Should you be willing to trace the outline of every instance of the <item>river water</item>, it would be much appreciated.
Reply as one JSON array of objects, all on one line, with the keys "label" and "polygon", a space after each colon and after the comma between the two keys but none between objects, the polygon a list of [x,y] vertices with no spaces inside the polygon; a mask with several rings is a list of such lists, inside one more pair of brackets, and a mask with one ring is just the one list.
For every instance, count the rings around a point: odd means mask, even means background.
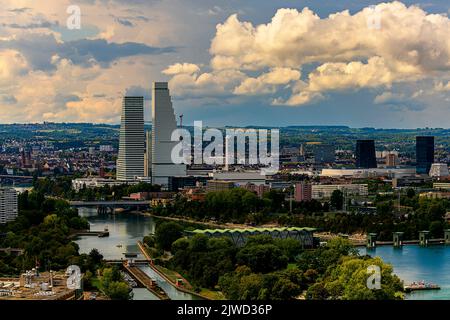
[{"label": "river water", "polygon": [[[360,249],[361,254],[368,254],[372,256],[379,256],[386,262],[391,264],[394,268],[394,272],[407,284],[411,282],[425,280],[439,285],[442,290],[415,292],[406,295],[406,299],[419,300],[450,300],[450,246],[439,245],[426,247],[421,247],[417,245],[408,245],[401,248],[394,248],[390,246],[380,246],[373,250]],[[101,252],[105,259],[119,259],[124,258],[123,252],[138,252],[138,259],[144,259],[135,243],[144,236],[155,232],[155,223],[154,218],[130,214],[106,215],[97,215],[96,210],[84,209],[79,209],[80,215],[88,218],[92,231],[102,231],[106,226],[109,230],[111,236],[103,238],[92,236],[81,237],[76,241],[80,248],[80,253],[89,253],[91,249],[96,248]],[[190,300],[196,297],[180,292],[168,284],[148,267],[142,265],[141,269],[152,277],[167,293],[172,300]],[[146,289],[134,289],[134,300],[153,300],[158,299]]]},{"label": "river water", "polygon": [[[102,231],[107,227],[110,233],[109,237],[100,238],[95,236],[83,236],[76,240],[80,253],[88,253],[94,248],[98,249],[105,259],[110,260],[122,259],[125,258],[123,253],[127,252],[138,253],[137,259],[144,259],[137,245],[137,241],[142,239],[145,235],[154,233],[156,224],[153,218],[139,215],[129,214],[105,215],[98,215],[95,209],[80,208],[79,215],[87,218],[90,224],[90,231]],[[150,268],[146,266],[139,267],[159,284],[172,300],[193,300],[198,299],[197,297],[178,291]],[[157,300],[159,299],[145,288],[133,288],[134,300]]]},{"label": "river water", "polygon": [[392,246],[380,246],[374,249],[360,249],[361,254],[368,254],[372,256],[379,256],[386,262],[392,265],[396,274],[407,284],[419,281],[431,282],[440,286],[442,290],[418,291],[406,295],[405,299],[412,300],[450,300],[450,247],[443,245],[436,245],[427,247],[423,247],[416,245],[406,245],[401,248],[395,248]]}]

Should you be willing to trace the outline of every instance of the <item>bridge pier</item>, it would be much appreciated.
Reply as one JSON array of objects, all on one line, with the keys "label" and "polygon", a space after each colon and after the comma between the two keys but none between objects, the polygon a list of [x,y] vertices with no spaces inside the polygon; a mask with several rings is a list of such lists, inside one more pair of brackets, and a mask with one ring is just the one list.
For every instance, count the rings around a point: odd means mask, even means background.
[{"label": "bridge pier", "polygon": [[446,229],[445,231],[444,229],[444,237],[445,243],[446,245],[450,244],[450,229]]},{"label": "bridge pier", "polygon": [[393,246],[397,248],[399,248],[403,246],[403,236],[404,232],[394,232],[393,235]]},{"label": "bridge pier", "polygon": [[377,234],[375,233],[369,233],[367,237],[367,245],[366,245],[368,249],[372,249],[376,248],[376,238]]},{"label": "bridge pier", "polygon": [[420,231],[419,234],[419,245],[422,246],[426,246],[428,245],[429,235],[429,231]]}]

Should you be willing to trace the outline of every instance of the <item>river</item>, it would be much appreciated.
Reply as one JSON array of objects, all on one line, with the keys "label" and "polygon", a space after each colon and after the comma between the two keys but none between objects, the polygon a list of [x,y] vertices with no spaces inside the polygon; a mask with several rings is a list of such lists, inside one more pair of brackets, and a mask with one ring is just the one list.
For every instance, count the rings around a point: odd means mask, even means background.
[{"label": "river", "polygon": [[395,248],[392,246],[379,246],[373,250],[360,249],[361,254],[368,254],[372,256],[379,256],[386,262],[392,265],[396,274],[407,284],[423,280],[427,282],[431,282],[439,285],[442,290],[421,291],[417,291],[410,294],[406,294],[405,298],[409,300],[450,300],[450,247],[443,245],[435,245],[427,247],[422,247],[418,245],[406,245],[401,248]]},{"label": "river", "polygon": [[[393,265],[395,273],[407,284],[411,282],[423,280],[441,285],[441,290],[416,292],[406,295],[406,299],[419,300],[450,300],[450,246],[439,245],[426,247],[421,247],[417,245],[408,245],[401,248],[394,248],[390,246],[380,246],[373,250],[360,249],[360,254],[369,254],[373,256],[380,256],[384,261]],[[92,231],[102,231],[107,226],[111,236],[104,238],[89,236],[80,237],[77,242],[80,248],[80,253],[89,253],[91,249],[96,248],[101,252],[105,259],[122,259],[124,252],[139,252],[138,259],[144,259],[137,246],[136,242],[151,233],[155,232],[155,222],[153,218],[139,215],[128,214],[108,215],[97,215],[96,210],[86,209],[79,209],[80,215],[88,218]],[[142,267],[143,271],[149,274],[167,293],[171,299],[182,300],[196,299],[191,296],[178,291],[159,277],[149,267]],[[155,296],[145,289],[134,289],[134,300],[156,300]]]},{"label": "river", "polygon": [[[143,236],[154,233],[155,229],[155,222],[153,218],[139,215],[129,214],[107,215],[98,215],[95,209],[79,208],[79,215],[87,218],[91,227],[91,231],[101,231],[108,228],[110,234],[109,237],[100,238],[95,236],[85,236],[79,237],[76,241],[80,249],[80,253],[88,253],[94,248],[98,249],[105,259],[110,260],[124,258],[123,252],[131,252],[138,253],[137,259],[144,259],[137,245],[137,240],[142,240]],[[172,300],[192,300],[198,299],[194,296],[178,291],[150,268],[142,265],[141,269],[157,282],[160,287],[165,291]],[[145,288],[133,288],[134,300],[157,300],[159,299]]]}]

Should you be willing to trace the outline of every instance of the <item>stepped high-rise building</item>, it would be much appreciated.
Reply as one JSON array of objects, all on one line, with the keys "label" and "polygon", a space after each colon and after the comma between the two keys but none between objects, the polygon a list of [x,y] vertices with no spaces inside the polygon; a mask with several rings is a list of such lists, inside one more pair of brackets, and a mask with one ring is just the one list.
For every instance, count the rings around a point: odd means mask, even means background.
[{"label": "stepped high-rise building", "polygon": [[177,129],[177,125],[168,85],[166,82],[154,82],[152,90],[152,154],[151,158],[152,164],[151,169],[152,179],[152,183],[160,185],[168,188],[170,177],[186,177],[186,164],[174,164],[171,157],[172,149],[179,142],[171,141],[172,132]]},{"label": "stepped high-rise building", "polygon": [[434,136],[416,136],[416,172],[420,174],[428,174],[430,170],[431,166],[434,162]]},{"label": "stepped high-rise building", "polygon": [[357,140],[356,147],[356,167],[361,168],[377,168],[375,145],[374,140]]},{"label": "stepped high-rise building", "polygon": [[151,177],[151,170],[152,156],[151,158],[152,152],[152,148],[151,133],[150,131],[146,131],[146,142],[144,160],[144,176],[147,177]]},{"label": "stepped high-rise building", "polygon": [[16,190],[13,188],[0,188],[0,224],[4,224],[13,221],[17,218],[18,214],[18,199]]},{"label": "stepped high-rise building", "polygon": [[117,163],[117,180],[124,181],[131,181],[136,179],[136,177],[144,177],[144,154],[145,150],[144,141],[145,137],[144,132],[144,97],[124,97],[123,102],[122,109],[120,133],[119,146],[119,151]]}]

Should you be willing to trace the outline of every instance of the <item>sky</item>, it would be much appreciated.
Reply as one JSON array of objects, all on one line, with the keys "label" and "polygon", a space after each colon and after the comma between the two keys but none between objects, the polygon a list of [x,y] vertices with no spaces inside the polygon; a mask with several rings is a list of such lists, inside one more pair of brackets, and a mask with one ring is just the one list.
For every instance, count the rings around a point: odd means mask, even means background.
[{"label": "sky", "polygon": [[0,0],[0,123],[69,122],[119,123],[123,95],[140,95],[146,98],[145,119],[151,121],[151,82],[168,80],[176,115],[182,114],[185,125],[200,121],[209,126],[233,125],[237,126],[340,125],[385,128],[450,127],[450,2],[446,0],[388,2],[359,0],[321,1],[251,0]]}]

